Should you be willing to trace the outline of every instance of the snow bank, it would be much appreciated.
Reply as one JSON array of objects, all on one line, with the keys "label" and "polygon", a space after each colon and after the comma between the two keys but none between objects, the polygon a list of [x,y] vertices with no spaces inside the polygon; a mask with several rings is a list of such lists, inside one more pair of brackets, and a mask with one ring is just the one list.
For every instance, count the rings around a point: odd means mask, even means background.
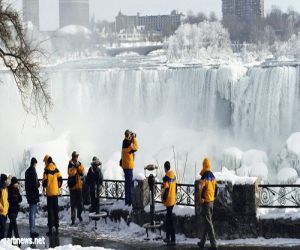
[{"label": "snow bank", "polygon": [[223,151],[222,156],[222,166],[226,167],[227,169],[231,169],[235,170],[241,167],[241,165],[243,153],[244,152],[239,149],[234,147],[230,148],[228,148]]},{"label": "snow bank", "polygon": [[243,176],[245,177],[237,176],[235,173],[235,171],[231,171],[223,167],[221,172],[217,172],[216,171],[215,176],[218,181],[227,181],[232,183],[232,185],[251,185],[255,183],[257,179],[256,177],[249,177]]},{"label": "snow bank", "polygon": [[258,163],[256,163],[251,166],[250,176],[253,177],[259,177],[263,180],[266,181],[268,178],[268,168],[265,163],[260,162]]},{"label": "snow bank", "polygon": [[251,166],[257,163],[263,162],[262,163],[268,164],[268,159],[267,154],[263,151],[258,150],[254,149],[250,149],[252,150],[245,151],[243,154],[242,161],[242,165]]},{"label": "snow bank", "polygon": [[293,168],[289,167],[285,167],[285,168],[280,169],[276,176],[278,183],[283,184],[293,184],[297,181],[298,177],[297,171]]},{"label": "snow bank", "polygon": [[275,164],[279,170],[285,168],[294,168],[299,174],[300,170],[300,132],[296,132],[298,133],[293,133],[287,140],[277,157]]},{"label": "snow bank", "polygon": [[[77,245],[73,245],[69,244],[69,245],[55,247],[50,249],[61,250],[103,250],[108,248],[98,247],[82,247]],[[20,250],[20,248],[16,246],[11,245],[7,240],[4,239],[0,241],[0,249],[11,250]],[[31,248],[26,248],[26,250],[29,250],[33,248]]]}]

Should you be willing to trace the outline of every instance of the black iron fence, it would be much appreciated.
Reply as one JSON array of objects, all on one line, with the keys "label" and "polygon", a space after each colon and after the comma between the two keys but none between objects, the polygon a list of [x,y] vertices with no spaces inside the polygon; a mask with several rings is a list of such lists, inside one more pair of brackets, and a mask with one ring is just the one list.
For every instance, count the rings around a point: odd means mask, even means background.
[{"label": "black iron fence", "polygon": [[[119,200],[125,200],[125,180],[104,180],[100,193],[100,198]],[[194,206],[194,184],[177,184],[177,204],[180,205],[190,206]],[[162,183],[156,183],[156,189],[155,200],[157,203],[161,203],[161,197]],[[70,196],[68,185],[67,187],[67,179],[63,179],[63,184],[61,188],[61,196]],[[20,193],[25,196],[25,182],[24,178],[19,180]],[[40,184],[40,195],[43,195],[43,188]],[[42,180],[39,180],[41,184]]]},{"label": "black iron fence", "polygon": [[264,208],[300,208],[300,185],[259,185],[259,207]]}]

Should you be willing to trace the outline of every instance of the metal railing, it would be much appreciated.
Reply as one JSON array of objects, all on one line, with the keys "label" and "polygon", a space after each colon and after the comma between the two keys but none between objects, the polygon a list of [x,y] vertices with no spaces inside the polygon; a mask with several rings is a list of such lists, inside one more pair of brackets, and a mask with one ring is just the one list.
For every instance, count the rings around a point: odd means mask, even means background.
[{"label": "metal railing", "polygon": [[259,185],[259,207],[262,208],[300,208],[300,185]]},{"label": "metal railing", "polygon": [[[100,193],[100,198],[120,200],[125,200],[125,180],[104,180]],[[195,205],[194,196],[194,184],[177,184],[177,205],[193,206]],[[161,198],[162,182],[158,182],[156,184],[155,203],[161,203]],[[67,185],[67,179],[63,179],[63,184],[61,188],[61,196],[65,197],[70,195],[68,186]],[[26,196],[25,187],[25,180],[20,178],[19,183],[19,187],[21,195]],[[43,188],[40,184],[40,195],[43,195]],[[42,180],[39,180],[41,184]]]}]

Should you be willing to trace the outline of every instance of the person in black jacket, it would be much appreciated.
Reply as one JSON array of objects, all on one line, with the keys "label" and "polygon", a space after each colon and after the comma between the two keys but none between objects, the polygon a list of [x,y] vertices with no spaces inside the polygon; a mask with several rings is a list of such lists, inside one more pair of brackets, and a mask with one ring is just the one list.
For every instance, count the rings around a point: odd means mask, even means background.
[{"label": "person in black jacket", "polygon": [[101,167],[102,164],[99,159],[95,156],[94,156],[91,163],[91,167],[90,167],[86,178],[86,182],[89,187],[90,191],[91,201],[91,206],[90,211],[93,212],[99,213],[99,203],[100,187],[103,183],[103,175],[100,167]]},{"label": "person in black jacket", "polygon": [[29,206],[29,218],[30,232],[30,236],[33,238],[37,237],[40,235],[36,232],[35,223],[35,219],[37,211],[37,205],[39,201],[39,189],[40,185],[36,171],[36,167],[37,163],[36,157],[31,159],[30,167],[26,170],[25,175],[25,186],[26,196]]},{"label": "person in black jacket", "polygon": [[8,199],[9,205],[8,216],[10,220],[9,228],[8,231],[7,238],[11,238],[12,237],[12,233],[14,230],[15,237],[18,238],[19,238],[19,234],[17,224],[17,218],[20,206],[19,203],[23,202],[22,201],[22,197],[20,194],[18,186],[18,181],[16,177],[11,178],[11,182],[8,188]]}]

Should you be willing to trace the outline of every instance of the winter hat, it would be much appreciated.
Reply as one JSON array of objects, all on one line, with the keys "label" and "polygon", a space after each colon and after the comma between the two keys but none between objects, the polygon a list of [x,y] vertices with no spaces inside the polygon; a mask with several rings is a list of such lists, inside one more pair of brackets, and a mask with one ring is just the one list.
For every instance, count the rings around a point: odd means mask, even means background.
[{"label": "winter hat", "polygon": [[165,171],[166,170],[170,170],[171,166],[170,167],[170,162],[168,161],[167,160],[164,164]]},{"label": "winter hat", "polygon": [[16,177],[12,177],[11,181],[11,185],[13,185],[17,183],[18,183],[18,179]]},{"label": "winter hat", "polygon": [[132,132],[128,129],[127,129],[124,134],[125,134],[126,137],[128,137]]},{"label": "winter hat", "polygon": [[92,159],[91,165],[98,166],[102,165],[101,161],[100,161],[95,155]]},{"label": "winter hat", "polygon": [[71,157],[72,155],[72,158],[78,157],[80,155],[75,151],[73,151]]},{"label": "winter hat", "polygon": [[211,164],[209,159],[208,158],[204,158],[203,163],[203,167],[200,173],[200,174],[202,177],[204,173],[211,170]]},{"label": "winter hat", "polygon": [[49,156],[50,155],[46,154],[43,160],[43,162],[45,162],[47,164]]},{"label": "winter hat", "polygon": [[30,166],[34,166],[32,165],[37,164],[37,160],[34,156],[31,160]]},{"label": "winter hat", "polygon": [[1,174],[0,180],[3,184],[6,180],[7,182],[7,175],[5,174]]}]

